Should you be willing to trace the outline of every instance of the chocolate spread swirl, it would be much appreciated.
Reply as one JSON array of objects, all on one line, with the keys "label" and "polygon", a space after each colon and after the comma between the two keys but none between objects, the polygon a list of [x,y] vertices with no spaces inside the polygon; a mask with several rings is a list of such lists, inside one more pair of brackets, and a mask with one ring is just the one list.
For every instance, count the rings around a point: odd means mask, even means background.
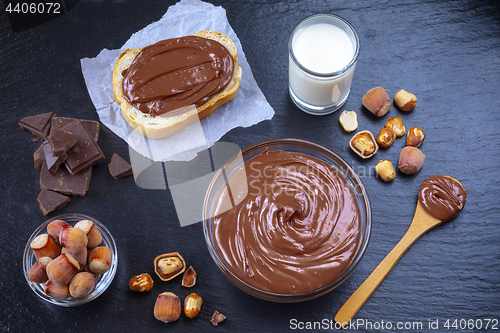
[{"label": "chocolate spread swirl", "polygon": [[467,196],[465,189],[460,183],[451,178],[438,175],[434,175],[424,180],[419,188],[418,197],[419,201],[425,210],[432,216],[443,221],[449,220],[457,215],[463,208],[466,202]]},{"label": "chocolate spread swirl", "polygon": [[140,111],[156,116],[190,105],[201,106],[216,94],[224,90],[232,78],[234,63],[232,56],[226,48],[218,42],[210,39],[193,36],[184,37],[164,40],[143,48],[128,69],[123,72],[123,90],[125,99]]},{"label": "chocolate spread swirl", "polygon": [[282,294],[295,294],[315,290],[330,283],[346,270],[352,261],[359,242],[360,226],[360,213],[354,193],[342,175],[327,163],[307,155],[299,153],[280,151],[267,151],[252,158],[244,164],[244,172],[233,172],[228,179],[228,184],[248,184],[248,191],[241,202],[227,211],[223,209],[230,196],[238,197],[242,193],[230,193],[224,188],[216,197],[212,232],[217,250],[232,273],[245,282],[261,290]]}]

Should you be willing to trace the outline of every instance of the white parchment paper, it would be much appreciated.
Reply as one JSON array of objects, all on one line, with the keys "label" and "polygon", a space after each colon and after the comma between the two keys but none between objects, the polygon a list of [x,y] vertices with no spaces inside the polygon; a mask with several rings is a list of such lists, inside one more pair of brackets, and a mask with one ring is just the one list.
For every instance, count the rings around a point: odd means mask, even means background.
[{"label": "white parchment paper", "polygon": [[[237,126],[248,127],[273,117],[274,111],[265,98],[255,81],[239,40],[229,23],[224,9],[198,0],[183,0],[169,8],[164,16],[158,21],[133,34],[127,42],[118,50],[111,50],[103,49],[96,58],[81,58],[82,72],[92,101],[102,123],[127,142],[129,146],[142,155],[156,161],[179,160],[189,160],[195,157],[197,151],[205,149],[218,140],[226,133]],[[114,100],[112,82],[112,72],[117,59],[121,52],[129,48],[140,48],[164,39],[191,35],[203,30],[217,31],[226,35],[232,39],[237,48],[238,63],[243,72],[240,88],[235,98],[231,101],[219,107],[209,116],[199,122],[194,124],[167,138],[158,140],[144,138],[133,130],[122,117],[120,107]]]}]

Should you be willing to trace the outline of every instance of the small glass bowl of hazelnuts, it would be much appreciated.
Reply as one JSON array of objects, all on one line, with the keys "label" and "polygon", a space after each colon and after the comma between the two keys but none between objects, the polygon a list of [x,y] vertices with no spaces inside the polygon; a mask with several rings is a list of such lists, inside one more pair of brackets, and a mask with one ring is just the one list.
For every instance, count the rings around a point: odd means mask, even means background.
[{"label": "small glass bowl of hazelnuts", "polygon": [[24,275],[31,289],[42,299],[53,304],[66,307],[78,306],[89,302],[101,295],[111,283],[116,273],[118,260],[116,244],[108,229],[96,219],[82,214],[65,214],[50,219],[41,225],[33,232],[26,245],[23,257],[23,265]]}]

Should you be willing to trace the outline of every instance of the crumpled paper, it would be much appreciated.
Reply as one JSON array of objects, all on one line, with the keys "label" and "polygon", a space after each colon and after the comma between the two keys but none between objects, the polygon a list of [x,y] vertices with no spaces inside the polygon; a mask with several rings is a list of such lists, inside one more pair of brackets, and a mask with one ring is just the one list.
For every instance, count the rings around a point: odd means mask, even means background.
[{"label": "crumpled paper", "polygon": [[[81,58],[82,71],[89,94],[102,123],[127,142],[130,147],[142,155],[156,161],[165,161],[172,160],[176,161],[189,160],[195,157],[197,152],[209,147],[230,130],[239,126],[248,127],[273,117],[274,111],[259,88],[253,76],[239,40],[229,23],[224,9],[198,0],[183,0],[169,8],[164,16],[158,21],[133,34],[127,42],[118,50],[111,50],[103,49],[96,58]],[[240,87],[235,99],[217,108],[211,115],[171,136],[166,138],[157,140],[145,138],[134,131],[122,117],[120,107],[113,99],[112,72],[117,59],[121,52],[127,49],[143,47],[165,39],[195,34],[203,30],[217,31],[226,35],[232,39],[237,48],[238,63],[243,73]]]}]

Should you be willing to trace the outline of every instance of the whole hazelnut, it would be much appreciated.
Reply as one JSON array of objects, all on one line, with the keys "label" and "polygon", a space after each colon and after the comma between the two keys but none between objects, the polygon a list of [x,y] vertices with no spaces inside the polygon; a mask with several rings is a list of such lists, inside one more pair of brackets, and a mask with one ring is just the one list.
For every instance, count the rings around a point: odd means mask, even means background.
[{"label": "whole hazelnut", "polygon": [[166,323],[170,322],[175,321],[180,317],[181,309],[181,305],[180,300],[178,296],[170,292],[165,292],[158,295],[155,305],[154,310],[154,314],[155,318]]}]

